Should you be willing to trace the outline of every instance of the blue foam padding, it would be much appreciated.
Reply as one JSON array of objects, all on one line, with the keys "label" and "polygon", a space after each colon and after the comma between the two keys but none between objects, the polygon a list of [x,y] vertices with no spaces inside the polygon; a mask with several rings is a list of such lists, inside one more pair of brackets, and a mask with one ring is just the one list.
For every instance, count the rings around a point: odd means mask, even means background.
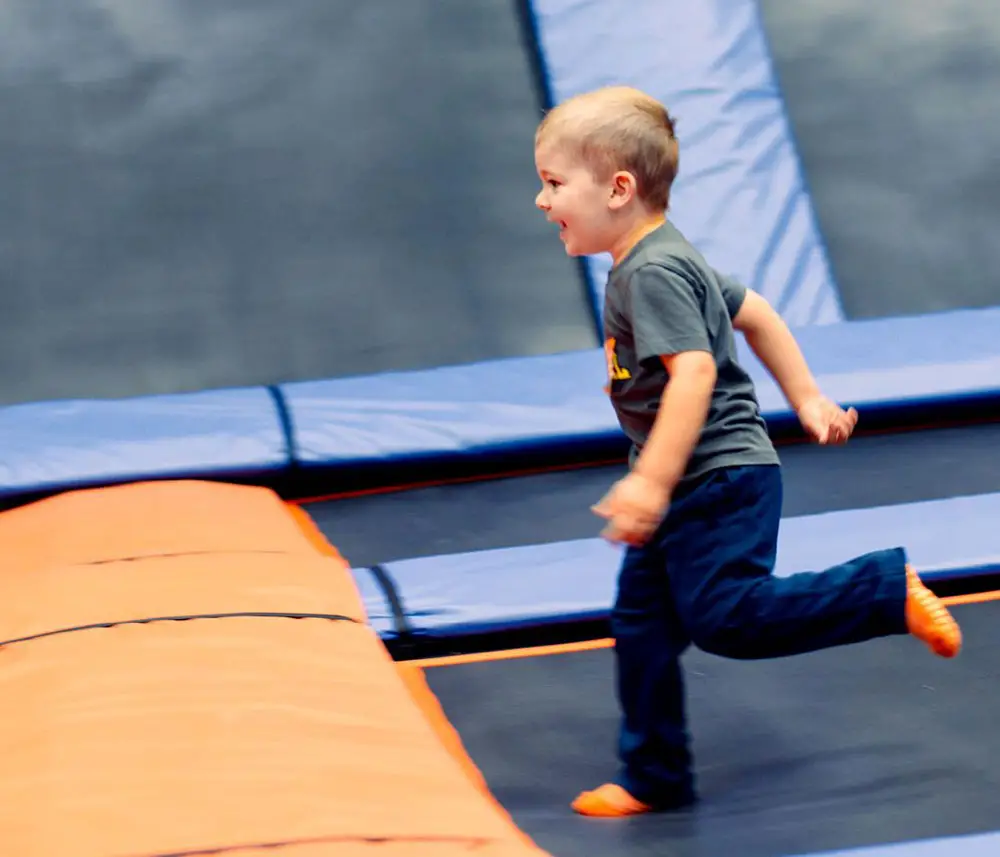
[{"label": "blue foam padding", "polygon": [[[791,325],[835,323],[844,316],[804,182],[755,0],[531,0],[551,99],[557,103],[574,94],[608,84],[631,84],[662,100],[677,119],[681,169],[671,199],[671,218],[717,269],[733,275],[769,298]],[[588,260],[598,308],[602,305],[610,257],[603,255]]]},{"label": "blue foam padding", "polygon": [[[890,409],[904,405],[932,404],[972,397],[997,397],[1000,393],[1000,308],[960,310],[918,316],[865,320],[793,331],[825,392],[837,400],[869,409]],[[770,419],[788,415],[788,408],[778,388],[746,346],[742,337],[738,337],[743,360],[755,378],[762,410]]]},{"label": "blue foam padding", "polygon": [[608,399],[600,393],[605,371],[604,355],[597,349],[542,357],[521,358],[429,370],[287,384],[280,387],[291,416],[297,461],[304,466],[376,462],[522,448],[536,444],[562,443],[576,439],[607,437],[615,422]]},{"label": "blue foam padding", "polygon": [[[613,601],[621,549],[599,538],[398,561],[385,566],[401,597],[408,623],[416,634],[447,636],[606,618]],[[903,545],[924,579],[967,577],[1000,572],[1000,538],[997,533],[1000,507],[1000,493],[785,519],[782,524],[775,574],[779,576],[825,568],[866,552]]]},{"label": "blue foam padding", "polygon": [[[280,387],[290,414],[297,462],[305,467],[383,463],[419,458],[447,458],[471,454],[516,452],[527,447],[603,442],[622,437],[603,387],[607,371],[600,349],[410,372],[287,384]],[[1000,397],[1000,308],[801,328],[795,334],[824,391],[844,403],[870,409],[939,402],[974,396]],[[776,421],[793,417],[778,388],[738,336],[745,363],[758,383],[758,392],[765,418]]]},{"label": "blue foam padding", "polygon": [[602,540],[577,540],[536,546],[501,549],[393,562],[384,566],[400,594],[407,623],[413,633],[437,636],[459,636],[473,633],[539,626],[562,621],[581,621],[606,618],[613,596],[618,550]]},{"label": "blue foam padding", "polygon": [[1000,853],[1000,832],[993,832],[898,843],[831,852],[813,853],[798,857],[954,857],[959,854],[963,857],[994,857]]},{"label": "blue foam padding", "polygon": [[289,442],[272,395],[265,389],[248,388],[115,400],[71,400],[15,405],[0,409],[0,497],[148,479],[242,476],[272,472],[290,466]]}]

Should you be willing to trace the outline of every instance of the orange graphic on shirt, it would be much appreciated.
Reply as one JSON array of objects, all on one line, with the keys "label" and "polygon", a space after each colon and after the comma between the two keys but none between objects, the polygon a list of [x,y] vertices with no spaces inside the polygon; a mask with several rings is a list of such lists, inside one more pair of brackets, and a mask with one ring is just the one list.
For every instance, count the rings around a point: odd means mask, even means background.
[{"label": "orange graphic on shirt", "polygon": [[610,392],[611,386],[611,382],[631,379],[630,371],[619,364],[616,349],[616,340],[612,336],[605,340],[604,348],[607,362],[608,382],[605,387],[605,392]]}]

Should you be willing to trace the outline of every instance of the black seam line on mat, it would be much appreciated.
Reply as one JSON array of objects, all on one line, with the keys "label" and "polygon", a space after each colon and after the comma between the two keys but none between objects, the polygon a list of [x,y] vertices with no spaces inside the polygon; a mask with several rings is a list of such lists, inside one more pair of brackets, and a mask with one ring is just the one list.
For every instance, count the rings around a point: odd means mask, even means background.
[{"label": "black seam line on mat", "polygon": [[285,556],[293,556],[291,552],[284,550],[265,550],[261,549],[245,550],[230,549],[232,550],[198,550],[142,554],[85,561],[77,563],[69,563],[69,565],[86,566],[98,566],[123,562],[135,562],[153,559],[166,559],[193,556],[256,555]]},{"label": "black seam line on mat", "polygon": [[279,386],[271,384],[267,386],[267,390],[273,400],[285,442],[285,451],[288,458],[289,467],[294,468],[298,466],[298,450],[295,438],[295,429],[292,414],[284,395]]},{"label": "black seam line on mat", "polygon": [[110,628],[124,625],[147,624],[158,622],[180,622],[209,619],[242,618],[270,618],[315,619],[350,622],[356,624],[362,624],[358,619],[339,614],[248,611],[243,612],[221,613],[150,617],[141,619],[120,620],[69,627],[7,640],[0,643],[0,648],[47,637],[81,631]]},{"label": "black seam line on mat", "polygon": [[408,636],[412,630],[407,620],[404,604],[394,581],[388,571],[381,565],[373,565],[368,568],[379,585],[388,604],[391,613],[394,630],[399,636]]},{"label": "black seam line on mat", "polygon": [[[148,559],[176,559],[183,556],[300,556],[315,557],[315,554],[295,551],[279,550],[240,550],[232,549],[230,550],[179,551],[171,551],[164,553],[142,553],[131,556],[118,556],[105,559],[91,559],[80,562],[71,562],[66,564],[71,566],[112,565],[117,562],[141,562]],[[330,558],[321,554],[322,559]]]},{"label": "black seam line on mat", "polygon": [[463,844],[475,848],[484,847],[497,841],[489,838],[449,836],[403,836],[390,837],[370,836],[336,836],[314,837],[290,840],[223,846],[200,849],[143,854],[142,857],[211,857],[237,851],[256,850],[271,850],[302,845],[311,845],[345,843],[353,842],[380,845],[401,842],[417,844]]}]

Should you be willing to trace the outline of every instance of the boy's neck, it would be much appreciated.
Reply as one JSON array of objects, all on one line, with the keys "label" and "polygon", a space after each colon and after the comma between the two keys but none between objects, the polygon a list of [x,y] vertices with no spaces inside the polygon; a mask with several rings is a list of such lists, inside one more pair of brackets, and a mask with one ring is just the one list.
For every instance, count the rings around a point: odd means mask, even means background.
[{"label": "boy's neck", "polygon": [[666,220],[665,214],[656,214],[641,219],[624,232],[610,249],[614,265],[619,264],[643,238],[663,225]]}]

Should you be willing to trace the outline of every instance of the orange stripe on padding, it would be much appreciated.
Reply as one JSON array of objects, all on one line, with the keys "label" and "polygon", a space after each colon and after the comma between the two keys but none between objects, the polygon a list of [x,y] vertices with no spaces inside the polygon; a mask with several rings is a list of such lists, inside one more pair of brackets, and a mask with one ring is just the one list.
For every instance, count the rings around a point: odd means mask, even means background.
[{"label": "orange stripe on padding", "polygon": [[958,605],[978,603],[983,603],[1000,600],[1000,591],[987,592],[945,597],[941,599],[944,604],[949,605]]},{"label": "orange stripe on padding", "polygon": [[[492,651],[419,659],[407,662],[417,667],[427,668],[516,659],[521,658],[561,654],[609,648],[613,648],[614,641],[611,637],[593,640],[509,650]],[[1000,591],[987,592],[945,597],[941,600],[947,605],[958,605],[980,603],[1000,600]]]},{"label": "orange stripe on padding", "polygon": [[407,662],[422,668],[448,666],[525,658],[595,650],[614,647],[614,640],[610,638],[600,639],[506,650],[492,651],[418,659]]},{"label": "orange stripe on padding", "polygon": [[0,781],[0,839],[5,853],[28,857],[188,854],[253,855],[267,849],[297,857],[446,857],[473,852],[491,857],[537,857],[541,854],[494,801],[443,737],[410,680],[402,677],[373,629],[361,621],[236,616],[127,624],[155,617],[256,612],[362,616],[361,601],[348,566],[314,528],[267,490],[189,482],[127,486],[80,493],[0,515],[5,564],[0,576],[0,640],[100,622],[121,624],[42,636],[0,648],[0,747],[5,775]]}]

